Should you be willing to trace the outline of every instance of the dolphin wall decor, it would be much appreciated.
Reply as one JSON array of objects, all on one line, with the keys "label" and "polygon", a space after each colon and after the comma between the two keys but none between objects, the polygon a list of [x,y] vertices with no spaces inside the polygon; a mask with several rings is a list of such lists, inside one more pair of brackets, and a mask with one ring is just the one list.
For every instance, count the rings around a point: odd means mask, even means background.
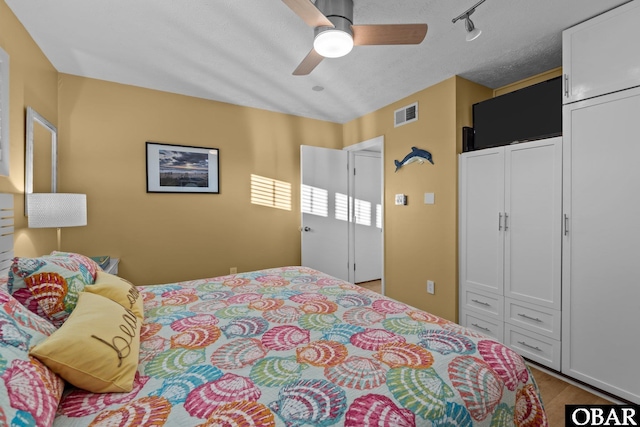
[{"label": "dolphin wall decor", "polygon": [[410,153],[406,155],[402,161],[395,160],[396,169],[395,172],[397,172],[402,166],[418,161],[421,165],[426,160],[433,164],[432,155],[427,151],[416,147],[412,147]]}]

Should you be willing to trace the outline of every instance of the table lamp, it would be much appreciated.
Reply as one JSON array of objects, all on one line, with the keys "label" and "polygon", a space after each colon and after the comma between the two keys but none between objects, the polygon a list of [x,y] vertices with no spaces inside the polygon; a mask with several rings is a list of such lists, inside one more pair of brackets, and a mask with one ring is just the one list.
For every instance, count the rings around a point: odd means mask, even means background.
[{"label": "table lamp", "polygon": [[28,215],[28,228],[57,228],[57,239],[58,251],[60,251],[61,243],[61,227],[87,226],[87,206],[85,194],[60,193],[33,193],[27,195]]}]

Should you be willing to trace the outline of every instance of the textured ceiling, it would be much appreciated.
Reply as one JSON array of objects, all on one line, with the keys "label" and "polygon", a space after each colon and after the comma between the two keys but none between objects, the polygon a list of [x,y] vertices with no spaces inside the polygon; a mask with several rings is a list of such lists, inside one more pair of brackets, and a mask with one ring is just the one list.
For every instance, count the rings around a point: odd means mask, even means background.
[{"label": "textured ceiling", "polygon": [[[451,20],[475,4],[476,0],[354,0],[354,24],[427,23],[429,27],[425,40],[417,46],[359,46],[343,58],[324,60],[309,76],[292,76],[292,72],[312,47],[313,31],[280,0],[55,0],[5,0],[58,71],[65,73],[127,84],[340,123],[345,123],[455,75],[492,88],[502,86],[561,65],[561,30],[626,2],[622,0],[488,0],[478,7],[471,20],[484,32],[478,39],[466,43],[464,22]],[[313,86],[322,86],[324,91],[313,90]]]}]

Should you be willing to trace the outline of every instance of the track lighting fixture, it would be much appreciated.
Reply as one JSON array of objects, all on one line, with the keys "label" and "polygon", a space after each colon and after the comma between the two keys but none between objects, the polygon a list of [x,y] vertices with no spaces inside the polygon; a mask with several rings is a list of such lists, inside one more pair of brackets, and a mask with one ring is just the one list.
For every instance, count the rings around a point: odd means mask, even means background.
[{"label": "track lighting fixture", "polygon": [[481,0],[466,11],[461,14],[452,20],[452,23],[454,23],[461,19],[465,18],[465,27],[467,31],[466,40],[469,41],[475,40],[480,35],[482,31],[480,29],[476,28],[473,22],[470,18],[470,15],[474,13],[477,7],[481,4],[487,0]]}]

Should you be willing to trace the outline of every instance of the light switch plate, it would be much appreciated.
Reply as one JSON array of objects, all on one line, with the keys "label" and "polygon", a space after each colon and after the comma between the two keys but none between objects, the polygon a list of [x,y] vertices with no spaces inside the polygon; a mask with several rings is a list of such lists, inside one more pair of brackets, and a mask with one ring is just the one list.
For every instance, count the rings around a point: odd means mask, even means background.
[{"label": "light switch plate", "polygon": [[434,193],[424,193],[424,203],[427,204],[434,204],[435,202],[435,197]]},{"label": "light switch plate", "polygon": [[406,205],[407,203],[407,196],[403,194],[396,194],[395,197],[395,205]]}]

